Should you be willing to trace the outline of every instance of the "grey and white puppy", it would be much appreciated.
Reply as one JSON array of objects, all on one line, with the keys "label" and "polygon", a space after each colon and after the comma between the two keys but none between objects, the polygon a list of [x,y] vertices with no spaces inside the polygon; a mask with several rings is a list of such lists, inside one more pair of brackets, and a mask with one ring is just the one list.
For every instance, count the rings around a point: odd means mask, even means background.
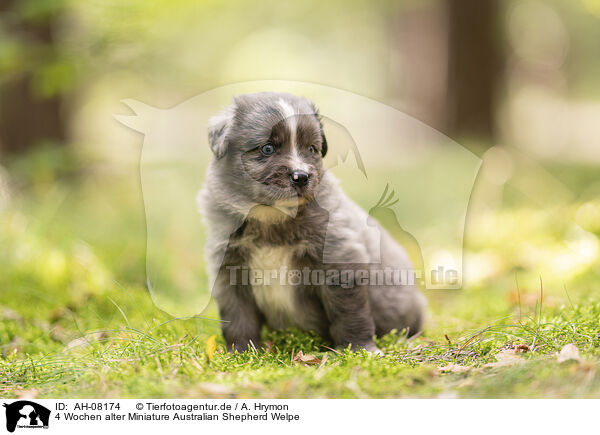
[{"label": "grey and white puppy", "polygon": [[327,152],[327,143],[320,118],[314,105],[306,99],[283,93],[257,93],[237,96],[230,107],[212,119],[209,129],[209,143],[214,155],[207,171],[205,183],[199,195],[200,206],[209,228],[207,256],[214,285],[213,292],[223,323],[223,333],[229,349],[245,350],[260,343],[262,324],[277,329],[294,326],[306,331],[313,330],[337,346],[348,346],[379,352],[372,338],[390,331],[406,329],[411,336],[421,329],[425,300],[414,285],[370,285],[358,280],[342,285],[334,280],[300,279],[293,283],[281,280],[279,276],[271,280],[248,280],[248,272],[276,270],[303,270],[303,278],[312,277],[311,271],[341,271],[376,268],[411,269],[411,264],[406,253],[383,228],[378,228],[378,237],[364,230],[368,215],[342,192],[332,174],[324,169],[322,160]]}]

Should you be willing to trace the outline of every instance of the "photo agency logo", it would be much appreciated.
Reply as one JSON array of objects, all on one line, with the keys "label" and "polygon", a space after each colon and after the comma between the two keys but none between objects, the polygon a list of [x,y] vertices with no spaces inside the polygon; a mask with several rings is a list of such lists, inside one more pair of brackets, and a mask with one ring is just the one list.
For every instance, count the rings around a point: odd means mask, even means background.
[{"label": "photo agency logo", "polygon": [[[159,109],[131,99],[123,101],[135,114],[114,116],[119,122],[144,135],[140,169],[147,224],[147,282],[156,305],[176,316],[194,315],[208,306],[217,276],[224,270],[230,285],[308,285],[370,286],[415,285],[425,289],[459,289],[462,285],[462,250],[468,204],[481,163],[477,156],[430,126],[392,107],[347,91],[315,84],[286,81],[258,81],[233,84],[207,91],[169,109]],[[262,231],[246,224],[253,219],[277,224],[268,236],[274,242],[264,254],[245,262],[227,258],[228,247],[239,242],[239,232]],[[303,208],[309,202],[315,202],[314,213],[304,224],[324,228],[318,240],[287,240],[292,232],[285,224],[306,217]],[[256,99],[268,101],[272,108],[261,113],[248,109]],[[301,264],[303,255],[319,256],[319,266]],[[288,95],[302,96],[307,104],[292,107]],[[348,255],[350,244],[368,253],[364,257]],[[218,206],[206,201],[206,192],[220,197]],[[218,228],[208,233],[203,222],[218,222]],[[242,116],[250,127],[231,127]],[[210,163],[214,159],[228,170],[219,172]],[[262,137],[260,131],[270,131],[270,136]],[[266,234],[256,234],[259,240]],[[322,169],[316,162],[322,160]]]},{"label": "photo agency logo", "polygon": [[45,407],[34,402],[22,400],[7,404],[2,404],[5,408],[6,424],[6,428],[8,432],[12,433],[17,429],[48,429],[51,411]]}]

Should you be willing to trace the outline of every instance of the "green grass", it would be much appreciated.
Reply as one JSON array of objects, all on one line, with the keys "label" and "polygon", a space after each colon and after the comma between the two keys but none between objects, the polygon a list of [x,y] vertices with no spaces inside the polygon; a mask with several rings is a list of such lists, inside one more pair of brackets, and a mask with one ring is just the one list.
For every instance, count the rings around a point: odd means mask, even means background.
[{"label": "green grass", "polygon": [[[488,398],[535,397],[600,397],[600,299],[597,258],[552,275],[536,255],[558,255],[566,249],[562,243],[583,200],[573,198],[561,219],[523,202],[475,219],[471,224],[466,254],[480,264],[495,265],[460,291],[426,292],[430,303],[428,319],[423,335],[407,340],[400,331],[377,340],[385,356],[334,349],[316,336],[295,330],[263,332],[263,348],[245,353],[226,354],[214,305],[193,317],[175,318],[157,308],[143,285],[145,232],[138,187],[132,174],[109,180],[92,177],[79,183],[53,179],[23,185],[0,217],[0,397],[150,397],[333,398],[442,397]],[[557,353],[569,343],[575,344],[581,353],[580,361],[558,362]],[[216,334],[217,350],[209,360],[206,341]],[[504,354],[520,349],[506,365],[498,364]],[[491,220],[498,230],[492,235],[486,228]],[[523,257],[522,246],[527,246],[530,257]],[[298,352],[308,356],[306,363],[299,359]],[[597,236],[598,227],[587,229]]]},{"label": "green grass", "polygon": [[[213,334],[218,334],[218,322],[199,318],[173,319],[153,308],[143,289],[130,292],[132,299],[116,290],[85,300],[85,306],[75,306],[63,316],[42,320],[35,316],[20,316],[14,313],[5,318],[0,329],[0,338],[5,345],[0,365],[2,396],[14,397],[36,391],[39,397],[308,397],[434,397],[438,396],[483,397],[598,397],[600,393],[600,376],[598,372],[600,303],[558,308],[539,319],[531,317],[514,323],[504,320],[445,338],[435,337],[443,331],[426,330],[426,335],[408,341],[397,334],[390,334],[377,342],[387,355],[380,357],[363,352],[331,351],[319,337],[294,330],[276,332],[265,331],[264,338],[269,348],[251,352],[230,354],[224,352],[221,337],[212,361],[207,358],[206,341]],[[508,367],[483,367],[496,361],[495,354],[524,343],[532,349],[518,357],[522,362]],[[585,361],[559,363],[555,355],[567,343],[575,343]],[[468,372],[443,373],[439,369],[452,363],[471,368]],[[315,357],[309,364],[293,360],[299,351]],[[107,317],[95,319],[100,327],[85,326],[85,317],[103,314]]]}]

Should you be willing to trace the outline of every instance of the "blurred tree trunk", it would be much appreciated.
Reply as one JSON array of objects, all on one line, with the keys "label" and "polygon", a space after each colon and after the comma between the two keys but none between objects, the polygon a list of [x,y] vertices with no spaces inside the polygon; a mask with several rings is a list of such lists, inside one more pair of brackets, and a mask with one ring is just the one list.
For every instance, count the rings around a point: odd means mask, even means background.
[{"label": "blurred tree trunk", "polygon": [[53,21],[57,15],[51,14],[34,20],[20,17],[16,7],[18,2],[12,0],[3,0],[0,4],[0,13],[5,32],[18,40],[24,54],[25,64],[23,68],[8,73],[0,83],[0,150],[3,154],[13,152],[24,152],[43,142],[64,143],[66,138],[66,121],[62,115],[63,103],[62,95],[43,96],[35,92],[34,80],[35,70],[49,56],[53,56],[56,51],[52,28]]},{"label": "blurred tree trunk", "polygon": [[436,0],[419,3],[399,10],[394,29],[395,33],[394,38],[398,47],[393,51],[392,59],[395,77],[402,76],[401,80],[392,80],[391,87],[392,94],[397,95],[402,104],[398,105],[409,114],[438,130],[444,131],[447,124],[446,92],[447,88],[448,46],[448,29],[446,12],[444,6],[444,0]]},{"label": "blurred tree trunk", "polygon": [[502,57],[499,41],[499,0],[447,0],[447,8],[449,28],[448,83],[447,94],[448,134],[456,138],[470,138],[491,141],[495,138],[495,122],[496,92],[501,79]]}]

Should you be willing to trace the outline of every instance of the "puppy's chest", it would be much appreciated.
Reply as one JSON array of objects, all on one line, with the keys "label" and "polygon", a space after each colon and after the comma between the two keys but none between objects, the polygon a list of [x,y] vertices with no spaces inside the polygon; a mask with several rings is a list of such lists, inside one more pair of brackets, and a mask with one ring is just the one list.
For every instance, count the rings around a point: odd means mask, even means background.
[{"label": "puppy's chest", "polygon": [[298,285],[298,276],[291,277],[297,269],[293,260],[298,251],[298,247],[287,246],[264,246],[251,248],[248,263],[253,294],[258,307],[264,314],[269,325],[274,328],[283,328],[295,325],[302,314],[298,312]]}]

